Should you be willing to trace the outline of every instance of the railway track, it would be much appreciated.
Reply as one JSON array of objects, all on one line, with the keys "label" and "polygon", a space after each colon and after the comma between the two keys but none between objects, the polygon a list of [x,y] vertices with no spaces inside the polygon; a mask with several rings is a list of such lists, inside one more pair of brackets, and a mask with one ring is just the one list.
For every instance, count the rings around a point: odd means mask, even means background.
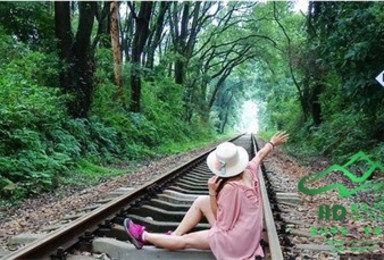
[{"label": "railway track", "polygon": [[[127,236],[122,225],[124,218],[129,217],[139,223],[146,225],[151,232],[165,232],[175,229],[189,207],[198,195],[208,195],[207,184],[208,178],[212,176],[206,164],[206,158],[210,151],[192,160],[140,187],[134,191],[120,196],[81,217],[14,252],[3,257],[2,259],[70,259],[75,252],[99,252],[109,254],[117,253],[111,258],[124,259],[153,259],[155,255],[158,260],[161,256],[165,259],[171,259],[176,253],[157,249],[143,250],[129,250],[130,245],[127,241]],[[261,188],[265,217],[265,228],[264,232],[266,259],[279,260],[284,259],[280,244],[272,210],[268,195],[269,184],[265,185],[266,180],[261,176]],[[255,139],[249,135],[244,135],[231,140],[237,145],[243,146],[248,152],[250,156],[254,156],[257,147]],[[214,259],[213,255],[209,252],[185,251],[182,256],[175,256],[185,259],[197,259],[196,255],[201,259]],[[196,230],[209,228],[208,222],[203,221],[196,228]],[[123,247],[123,255],[118,253],[118,247]],[[279,230],[283,224],[280,219]],[[273,204],[276,200],[273,195]],[[113,249],[104,249],[108,247]]]}]

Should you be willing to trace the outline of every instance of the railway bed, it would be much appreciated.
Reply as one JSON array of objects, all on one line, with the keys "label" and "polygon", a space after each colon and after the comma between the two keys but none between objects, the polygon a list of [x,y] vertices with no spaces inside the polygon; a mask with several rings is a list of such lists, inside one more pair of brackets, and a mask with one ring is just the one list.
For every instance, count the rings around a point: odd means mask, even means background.
[{"label": "railway bed", "polygon": [[[175,252],[170,252],[147,245],[144,250],[136,250],[130,243],[122,225],[124,218],[129,217],[138,223],[146,225],[149,231],[162,233],[175,229],[196,197],[208,194],[207,181],[212,175],[206,164],[206,158],[210,151],[201,155],[171,171],[135,189],[129,188],[121,188],[114,192],[105,200],[96,205],[91,205],[82,213],[67,217],[66,222],[56,223],[57,230],[47,228],[47,233],[16,251],[6,255],[2,259],[130,259],[215,259],[210,251],[190,250]],[[278,260],[287,259],[322,259],[320,258],[298,258],[302,252],[317,250],[329,251],[329,248],[323,248],[319,245],[295,245],[291,235],[287,230],[305,223],[301,223],[299,219],[295,219],[295,211],[300,201],[299,195],[294,191],[287,192],[286,187],[282,186],[275,187],[269,180],[271,174],[262,166],[263,176],[259,177],[264,209],[264,239],[263,244],[266,254],[266,259]],[[257,146],[255,138],[249,135],[244,135],[234,138],[232,142],[245,148],[250,156],[254,156]],[[209,229],[209,224],[203,220],[194,230]]]}]

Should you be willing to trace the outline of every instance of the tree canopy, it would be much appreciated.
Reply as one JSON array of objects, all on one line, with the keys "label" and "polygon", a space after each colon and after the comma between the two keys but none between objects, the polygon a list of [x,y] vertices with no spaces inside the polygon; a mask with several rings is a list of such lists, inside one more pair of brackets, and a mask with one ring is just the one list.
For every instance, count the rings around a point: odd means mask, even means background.
[{"label": "tree canopy", "polygon": [[[384,89],[374,78],[383,70],[384,36],[384,4],[380,2],[309,2],[306,12],[293,11],[294,2],[190,2],[125,1],[97,2],[0,2],[0,137],[0,195],[4,197],[22,197],[54,188],[61,176],[69,173],[83,160],[96,164],[109,164],[128,159],[137,159],[160,154],[180,144],[210,139],[222,134],[229,134],[242,125],[248,125],[240,119],[259,119],[261,135],[266,136],[275,130],[285,130],[292,134],[289,152],[296,156],[321,155],[336,159],[350,156],[362,149],[381,161],[384,155]],[[246,101],[256,103],[259,113],[250,112],[244,116],[242,108]]]}]

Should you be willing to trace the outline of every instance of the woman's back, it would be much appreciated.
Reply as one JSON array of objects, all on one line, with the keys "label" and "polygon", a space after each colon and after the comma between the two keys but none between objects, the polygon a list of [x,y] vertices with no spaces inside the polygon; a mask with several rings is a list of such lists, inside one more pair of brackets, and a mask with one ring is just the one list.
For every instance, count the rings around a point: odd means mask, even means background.
[{"label": "woman's back", "polygon": [[262,234],[263,222],[263,214],[260,193],[259,194],[258,165],[251,161],[245,172],[243,178],[235,181],[228,181],[220,192],[217,199],[218,208],[217,215],[217,220],[209,232],[209,242],[211,249],[217,259],[254,259],[256,255],[264,256],[263,252],[260,246],[260,242]]}]

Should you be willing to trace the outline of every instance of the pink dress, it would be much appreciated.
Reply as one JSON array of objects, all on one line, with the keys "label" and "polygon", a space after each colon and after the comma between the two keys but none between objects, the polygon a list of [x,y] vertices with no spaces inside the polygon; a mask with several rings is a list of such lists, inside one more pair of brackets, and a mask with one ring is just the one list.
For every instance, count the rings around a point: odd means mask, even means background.
[{"label": "pink dress", "polygon": [[252,176],[253,184],[252,188],[242,185],[241,183],[231,182],[232,187],[222,189],[219,194],[217,200],[218,209],[217,210],[217,218],[216,222],[209,231],[209,245],[217,260],[230,260],[253,259],[257,256],[264,256],[260,243],[263,227],[263,213],[261,197],[259,187],[259,164],[252,160],[248,166],[246,171],[250,172]]}]

